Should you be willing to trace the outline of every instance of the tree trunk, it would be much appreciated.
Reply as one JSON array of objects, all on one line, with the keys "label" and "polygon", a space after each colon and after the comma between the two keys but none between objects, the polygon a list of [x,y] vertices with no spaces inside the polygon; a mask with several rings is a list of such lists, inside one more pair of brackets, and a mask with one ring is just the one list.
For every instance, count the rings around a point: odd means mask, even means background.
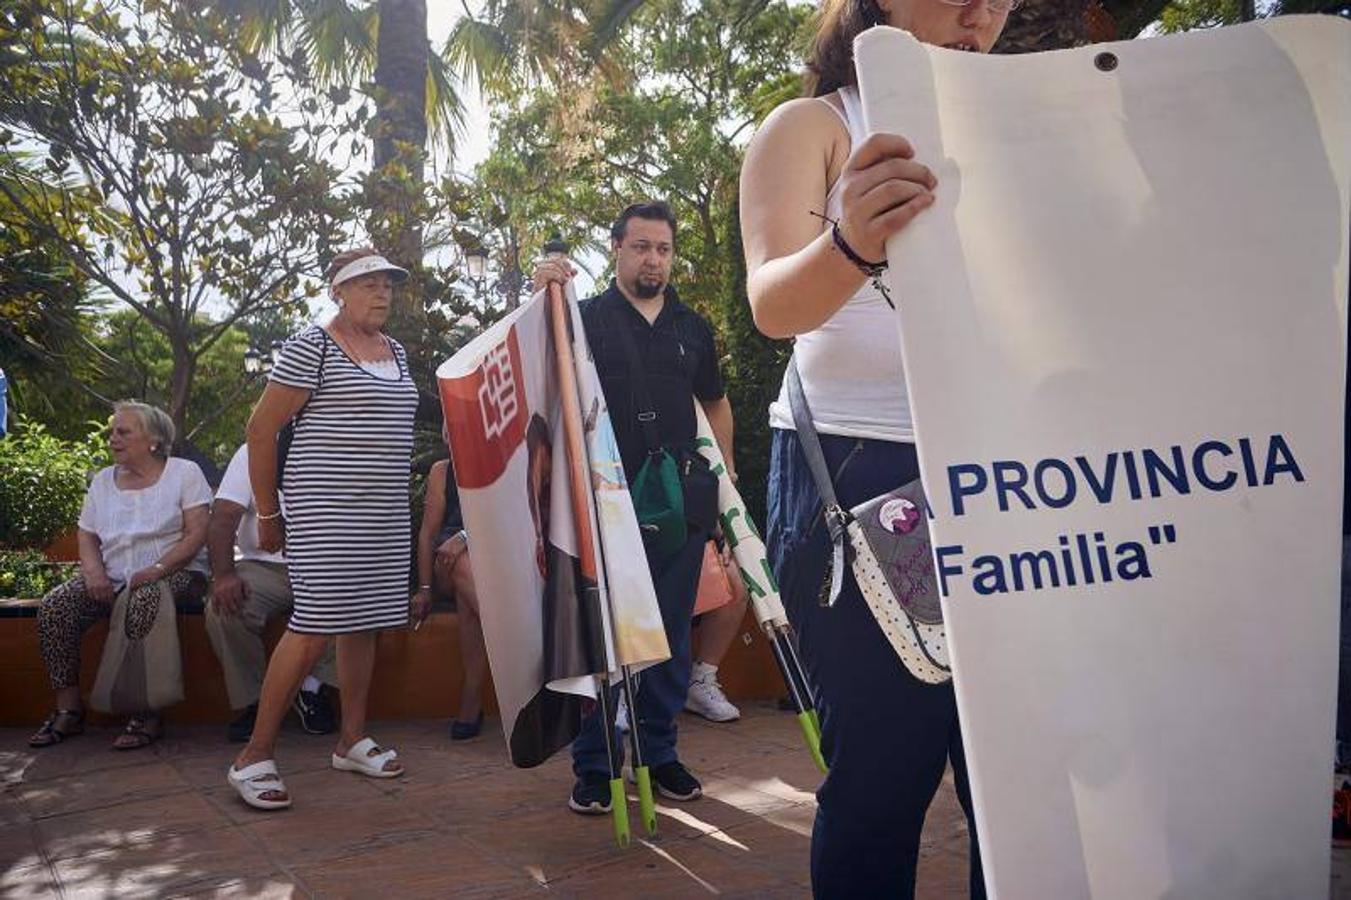
[{"label": "tree trunk", "polygon": [[[427,30],[427,5],[425,0],[380,0],[378,7],[377,63],[373,78],[376,86],[376,129],[370,197],[372,213],[371,232],[399,264],[413,271],[420,270],[423,256],[421,210],[427,133],[426,92],[430,47]],[[402,290],[397,310],[411,328],[417,328],[426,322],[417,278]]]},{"label": "tree trunk", "polygon": [[1062,49],[1083,45],[1089,42],[1088,20],[1086,13],[1090,4],[1087,0],[1028,0],[1023,6],[1010,15],[1005,31],[994,49],[996,53],[1012,54]]},{"label": "tree trunk", "polygon": [[172,334],[166,334],[172,351],[173,365],[170,377],[168,413],[175,427],[175,449],[181,447],[185,439],[187,414],[197,362],[197,358],[192,354],[186,334]]}]

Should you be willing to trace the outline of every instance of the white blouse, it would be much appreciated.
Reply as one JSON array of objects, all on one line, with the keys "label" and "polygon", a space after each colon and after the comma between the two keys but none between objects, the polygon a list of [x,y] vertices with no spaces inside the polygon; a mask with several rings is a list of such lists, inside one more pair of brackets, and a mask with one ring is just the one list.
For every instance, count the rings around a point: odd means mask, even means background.
[{"label": "white blouse", "polygon": [[[805,395],[817,430],[823,434],[911,443],[915,438],[901,355],[901,341],[895,312],[869,280],[823,325],[796,337],[794,352]],[[863,123],[861,104],[855,87],[848,87],[839,90],[840,107],[821,98],[843,120],[855,148],[869,135]],[[794,427],[785,379],[778,397],[770,406],[770,427],[790,430]],[[835,220],[843,216],[841,181],[837,180],[826,196],[826,214]]]},{"label": "white blouse", "polygon": [[[211,489],[199,467],[187,459],[169,458],[157,483],[141,489],[127,490],[116,487],[114,476],[115,466],[106,467],[97,473],[86,495],[78,522],[79,529],[98,535],[103,560],[109,579],[116,584],[126,583],[134,573],[155,563],[182,537],[184,529],[183,512],[189,509],[210,504],[212,497]],[[204,546],[185,568],[206,573],[208,569]]]}]

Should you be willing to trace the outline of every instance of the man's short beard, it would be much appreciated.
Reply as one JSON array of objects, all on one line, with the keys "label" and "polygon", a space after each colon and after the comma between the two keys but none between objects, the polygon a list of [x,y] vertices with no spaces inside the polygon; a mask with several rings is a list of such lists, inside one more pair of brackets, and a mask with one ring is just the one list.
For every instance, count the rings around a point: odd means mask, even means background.
[{"label": "man's short beard", "polygon": [[636,297],[640,299],[652,299],[661,294],[664,288],[664,284],[657,282],[645,281],[640,278],[635,280],[633,291]]}]

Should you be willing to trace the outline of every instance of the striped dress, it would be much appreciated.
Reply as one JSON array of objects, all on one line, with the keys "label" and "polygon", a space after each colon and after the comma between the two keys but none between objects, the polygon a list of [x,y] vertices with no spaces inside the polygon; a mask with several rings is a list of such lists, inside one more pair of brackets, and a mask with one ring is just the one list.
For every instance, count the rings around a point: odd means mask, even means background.
[{"label": "striped dress", "polygon": [[295,600],[289,628],[300,633],[337,634],[404,626],[408,622],[411,533],[409,486],[414,414],[419,399],[402,346],[390,340],[397,364],[397,377],[381,377],[356,364],[321,327],[312,325],[287,341],[269,377],[274,382],[311,391],[310,399],[298,416],[282,479],[286,522],[286,557]]}]

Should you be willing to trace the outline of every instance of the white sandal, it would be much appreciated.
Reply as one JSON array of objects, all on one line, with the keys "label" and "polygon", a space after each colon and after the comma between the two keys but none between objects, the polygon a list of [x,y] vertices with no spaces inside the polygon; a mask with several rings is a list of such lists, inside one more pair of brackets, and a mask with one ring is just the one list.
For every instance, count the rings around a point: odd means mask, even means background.
[{"label": "white sandal", "polygon": [[[232,765],[227,773],[227,780],[248,806],[263,810],[272,810],[290,808],[292,801],[280,776],[274,760],[269,759],[247,766],[241,770]],[[267,799],[261,796],[273,792],[287,793],[286,800]]]},{"label": "white sandal", "polygon": [[[389,762],[398,758],[395,749],[381,749],[372,738],[366,737],[351,746],[343,757],[335,753],[332,756],[332,765],[335,770],[354,771],[373,778],[390,778],[402,775],[404,771],[402,767],[392,771],[385,770],[384,766]],[[378,751],[375,755],[371,755],[372,750]]]}]

